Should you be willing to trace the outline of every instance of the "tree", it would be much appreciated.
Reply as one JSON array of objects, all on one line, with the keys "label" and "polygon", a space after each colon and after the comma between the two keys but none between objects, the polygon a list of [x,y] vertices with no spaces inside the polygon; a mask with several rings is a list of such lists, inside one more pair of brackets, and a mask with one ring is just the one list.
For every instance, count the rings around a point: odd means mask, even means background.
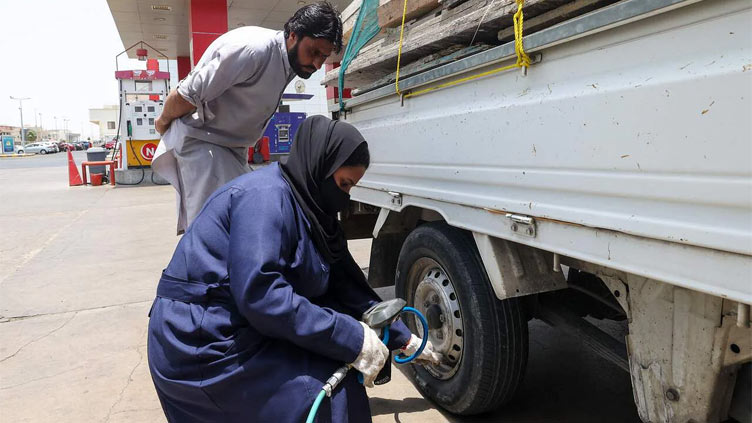
[{"label": "tree", "polygon": [[37,140],[37,135],[35,131],[28,129],[24,129],[26,142],[27,141],[29,142],[33,142]]}]

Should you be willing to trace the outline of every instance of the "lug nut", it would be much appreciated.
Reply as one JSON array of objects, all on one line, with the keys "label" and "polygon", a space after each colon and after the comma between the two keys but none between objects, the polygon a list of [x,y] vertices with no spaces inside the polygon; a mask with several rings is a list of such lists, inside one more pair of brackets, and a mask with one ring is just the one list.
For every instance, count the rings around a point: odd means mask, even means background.
[{"label": "lug nut", "polygon": [[674,402],[679,401],[680,397],[680,396],[677,390],[673,388],[671,388],[666,391],[666,398],[670,401]]}]

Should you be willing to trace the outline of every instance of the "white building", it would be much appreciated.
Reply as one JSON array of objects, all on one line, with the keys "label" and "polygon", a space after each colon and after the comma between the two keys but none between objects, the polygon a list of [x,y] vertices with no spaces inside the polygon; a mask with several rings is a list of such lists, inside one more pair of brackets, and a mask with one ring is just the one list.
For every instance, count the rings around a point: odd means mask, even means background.
[{"label": "white building", "polygon": [[53,130],[55,129],[51,130],[45,130],[44,139],[47,139],[57,141],[65,141],[66,137],[66,132],[62,129]]},{"label": "white building", "polygon": [[111,140],[117,136],[117,123],[119,111],[119,106],[115,105],[106,105],[101,108],[89,108],[89,119],[91,123],[99,126],[99,135],[98,139],[106,142],[107,141]]},{"label": "white building", "polygon": [[0,137],[5,136],[12,136],[14,139],[14,143],[19,144],[21,139],[20,134],[20,127],[5,125],[0,125]]},{"label": "white building", "polygon": [[327,109],[326,88],[320,84],[325,74],[325,68],[323,67],[306,80],[296,76],[286,88],[284,92],[289,93],[312,94],[313,98],[307,100],[283,102],[290,106],[290,112],[305,112],[307,116],[318,115],[322,115],[330,117]]}]

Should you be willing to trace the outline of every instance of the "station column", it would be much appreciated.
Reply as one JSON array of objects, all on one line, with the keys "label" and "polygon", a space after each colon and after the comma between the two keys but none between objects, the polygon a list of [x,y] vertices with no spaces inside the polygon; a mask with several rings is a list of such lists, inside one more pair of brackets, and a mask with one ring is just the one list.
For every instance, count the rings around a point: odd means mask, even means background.
[{"label": "station column", "polygon": [[[228,23],[227,0],[190,0],[189,19],[190,53],[191,53],[190,62],[192,66],[196,65],[207,48],[213,41],[228,30]],[[180,59],[178,59],[178,73],[180,78],[181,73],[180,64]]]}]

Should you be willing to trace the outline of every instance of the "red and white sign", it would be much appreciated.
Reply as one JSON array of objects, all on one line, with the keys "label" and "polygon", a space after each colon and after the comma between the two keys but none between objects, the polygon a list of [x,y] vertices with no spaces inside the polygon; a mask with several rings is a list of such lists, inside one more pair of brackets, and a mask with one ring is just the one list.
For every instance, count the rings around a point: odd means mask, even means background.
[{"label": "red and white sign", "polygon": [[115,74],[116,79],[123,79],[146,80],[165,80],[170,78],[169,72],[165,72],[153,70],[127,70],[125,71],[116,71]]},{"label": "red and white sign", "polygon": [[157,148],[157,145],[153,143],[145,143],[141,148],[141,156],[145,159],[149,161],[153,159],[155,152]]}]

